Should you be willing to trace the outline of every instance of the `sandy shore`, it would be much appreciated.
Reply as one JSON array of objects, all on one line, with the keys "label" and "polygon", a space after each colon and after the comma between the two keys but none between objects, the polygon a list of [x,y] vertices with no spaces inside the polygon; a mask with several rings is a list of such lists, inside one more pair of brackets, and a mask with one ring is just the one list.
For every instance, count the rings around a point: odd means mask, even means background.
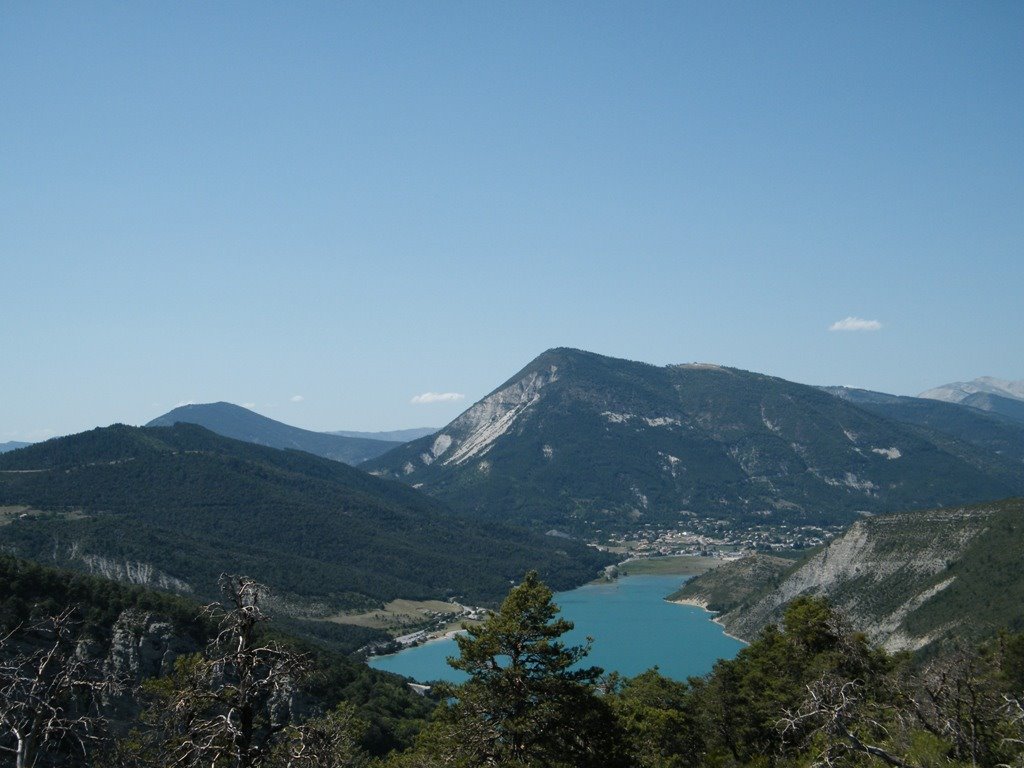
[{"label": "sandy shore", "polygon": [[717,613],[708,609],[707,605],[707,601],[699,598],[682,598],[668,601],[677,604],[697,607],[712,615],[711,620],[723,629],[723,633],[728,637],[749,646],[749,641],[729,633],[725,628]]}]

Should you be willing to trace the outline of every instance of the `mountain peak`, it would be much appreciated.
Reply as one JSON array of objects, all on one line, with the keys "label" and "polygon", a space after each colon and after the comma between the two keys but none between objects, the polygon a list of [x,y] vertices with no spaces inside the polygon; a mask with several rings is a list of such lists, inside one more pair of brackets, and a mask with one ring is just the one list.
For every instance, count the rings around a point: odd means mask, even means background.
[{"label": "mountain peak", "polygon": [[[701,362],[660,367],[569,348],[549,349],[433,436],[412,442],[364,465],[376,473],[404,480],[467,510],[541,526],[625,528],[676,521],[682,510],[712,517],[840,522],[862,510],[887,511],[896,508],[981,500],[1010,494],[1017,486],[968,462],[945,442],[941,446],[904,424],[874,414],[820,389],[753,372]],[[946,479],[940,487],[933,480],[938,474]]]},{"label": "mountain peak", "polygon": [[1016,381],[1004,380],[988,376],[984,376],[965,382],[955,382],[939,386],[921,393],[918,397],[960,403],[972,394],[985,393],[1018,400],[1024,400],[1024,380]]},{"label": "mountain peak", "polygon": [[247,442],[276,448],[300,450],[344,463],[355,464],[380,455],[402,443],[310,431],[282,423],[235,404],[223,402],[182,405],[149,422],[146,427],[168,427],[178,423],[198,424],[218,434]]}]

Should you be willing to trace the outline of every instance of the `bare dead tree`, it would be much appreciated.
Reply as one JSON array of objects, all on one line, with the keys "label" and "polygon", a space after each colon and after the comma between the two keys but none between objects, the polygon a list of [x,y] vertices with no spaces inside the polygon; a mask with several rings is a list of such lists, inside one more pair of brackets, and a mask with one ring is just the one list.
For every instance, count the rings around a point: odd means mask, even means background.
[{"label": "bare dead tree", "polygon": [[356,714],[355,707],[350,704],[343,704],[328,714],[308,721],[301,726],[289,729],[286,740],[279,749],[273,764],[282,768],[362,768],[369,763],[368,757],[359,745],[359,738],[366,725]]},{"label": "bare dead tree", "polygon": [[206,613],[219,621],[220,630],[203,655],[186,659],[179,665],[174,687],[161,703],[158,712],[166,738],[163,749],[169,757],[166,764],[182,767],[217,766],[228,765],[240,768],[258,767],[267,760],[279,736],[291,724],[290,699],[298,681],[308,673],[308,659],[271,641],[261,641],[257,627],[269,619],[259,604],[267,592],[266,587],[246,577],[224,575],[219,582],[226,603],[207,606]]},{"label": "bare dead tree", "polygon": [[31,626],[17,628],[0,639],[0,751],[13,756],[15,768],[33,768],[42,764],[47,756],[62,750],[76,752],[88,761],[90,747],[97,743],[105,722],[97,707],[99,693],[113,687],[113,682],[100,676],[97,665],[91,664],[76,654],[78,642],[77,625],[73,618],[73,608]]},{"label": "bare dead tree", "polygon": [[885,739],[888,734],[887,726],[875,715],[864,694],[864,684],[857,680],[847,680],[831,675],[825,675],[806,687],[807,695],[797,711],[787,710],[777,725],[784,739],[819,747],[813,765],[831,768],[840,764],[853,753],[872,755],[894,768],[918,768],[877,742]]},{"label": "bare dead tree", "polygon": [[920,726],[951,744],[956,757],[973,765],[994,763],[993,749],[998,749],[999,733],[1005,723],[1004,696],[994,678],[994,667],[976,652],[960,649],[946,654],[932,662],[904,686],[904,698]]},{"label": "bare dead tree", "polygon": [[1000,763],[996,768],[1018,768],[1024,765],[1024,697],[1017,695],[1011,695],[1003,694],[1004,702],[1003,712],[1005,716],[1005,735],[1002,739],[1002,745],[1016,751],[1016,761],[1012,763]]}]

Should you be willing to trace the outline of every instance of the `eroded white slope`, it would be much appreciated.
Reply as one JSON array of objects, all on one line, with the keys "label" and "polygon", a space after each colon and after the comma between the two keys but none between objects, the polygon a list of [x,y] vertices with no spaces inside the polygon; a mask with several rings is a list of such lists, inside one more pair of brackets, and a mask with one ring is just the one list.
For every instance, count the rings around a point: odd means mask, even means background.
[{"label": "eroded white slope", "polygon": [[[496,440],[508,432],[514,423],[533,405],[539,401],[542,389],[558,379],[558,367],[553,365],[548,370],[531,372],[519,380],[481,400],[456,419],[436,437],[429,451],[421,454],[419,459],[423,466],[439,461],[445,465],[461,465],[471,460],[483,457],[493,446]],[[406,474],[414,471],[414,465],[407,463],[404,470]]]}]

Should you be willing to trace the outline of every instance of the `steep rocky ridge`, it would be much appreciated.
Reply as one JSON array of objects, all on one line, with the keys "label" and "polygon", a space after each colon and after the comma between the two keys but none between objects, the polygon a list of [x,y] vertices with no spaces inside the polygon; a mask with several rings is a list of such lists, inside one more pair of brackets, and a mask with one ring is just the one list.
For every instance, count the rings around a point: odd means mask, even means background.
[{"label": "steep rocky ridge", "polygon": [[[1024,620],[1018,602],[1024,594],[1024,575],[1016,564],[1024,544],[1024,501],[1017,499],[993,504],[873,517],[858,521],[843,535],[790,570],[766,576],[754,573],[741,561],[692,580],[672,598],[699,601],[715,595],[724,602],[718,590],[731,571],[745,590],[718,619],[733,635],[750,639],[766,625],[780,621],[785,605],[800,594],[826,595],[857,627],[890,650],[916,650],[955,634],[959,637],[979,636],[1000,626],[1018,627]],[[743,579],[743,567],[759,585]]]}]

